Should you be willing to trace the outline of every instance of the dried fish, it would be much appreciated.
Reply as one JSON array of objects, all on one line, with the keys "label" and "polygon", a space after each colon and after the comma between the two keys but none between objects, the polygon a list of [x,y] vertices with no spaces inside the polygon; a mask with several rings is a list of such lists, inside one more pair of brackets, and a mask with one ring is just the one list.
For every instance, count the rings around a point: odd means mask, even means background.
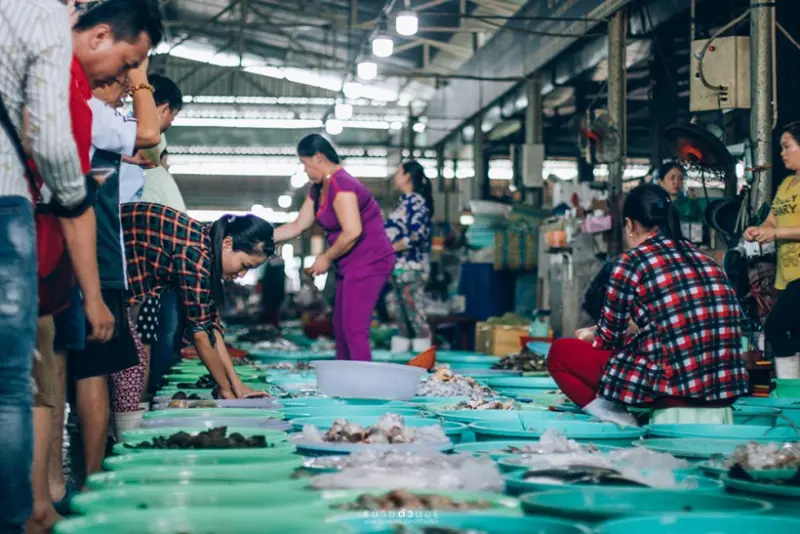
[{"label": "dried fish", "polygon": [[538,354],[526,349],[519,353],[509,355],[501,359],[491,367],[492,369],[499,370],[509,370],[527,372],[541,372],[547,370],[546,361],[546,355]]},{"label": "dried fish", "polygon": [[391,491],[383,495],[363,494],[358,496],[354,502],[343,503],[332,506],[332,508],[343,510],[360,511],[424,510],[445,510],[449,511],[478,510],[488,509],[492,506],[490,502],[481,500],[471,501],[457,501],[447,496],[432,494],[428,495],[413,493],[407,490],[400,489]]}]

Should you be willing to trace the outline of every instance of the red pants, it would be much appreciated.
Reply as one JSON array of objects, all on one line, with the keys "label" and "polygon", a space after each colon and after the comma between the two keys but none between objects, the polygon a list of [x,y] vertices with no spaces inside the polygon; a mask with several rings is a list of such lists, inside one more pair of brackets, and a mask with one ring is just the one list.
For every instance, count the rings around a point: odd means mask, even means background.
[{"label": "red pants", "polygon": [[598,394],[600,380],[606,365],[613,352],[594,348],[590,343],[575,338],[561,338],[552,343],[547,359],[548,370],[560,389],[574,402],[582,408],[594,400]]},{"label": "red pants", "polygon": [[[590,343],[572,338],[561,338],[552,343],[547,359],[548,370],[560,389],[574,402],[582,408],[594,400],[597,396],[600,381],[607,363],[612,355],[612,351],[596,349]],[[692,407],[699,408],[715,408],[731,406],[735,399],[714,402],[690,398],[670,397],[659,397],[652,403],[639,406],[656,409]]]}]

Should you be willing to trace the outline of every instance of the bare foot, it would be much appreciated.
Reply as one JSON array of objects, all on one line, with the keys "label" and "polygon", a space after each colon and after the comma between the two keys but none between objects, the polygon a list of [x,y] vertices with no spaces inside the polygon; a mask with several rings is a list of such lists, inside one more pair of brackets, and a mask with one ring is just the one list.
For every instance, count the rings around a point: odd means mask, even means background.
[{"label": "bare foot", "polygon": [[59,521],[63,519],[55,510],[50,502],[35,503],[33,512],[25,525],[25,534],[49,534],[52,530],[53,526]]}]

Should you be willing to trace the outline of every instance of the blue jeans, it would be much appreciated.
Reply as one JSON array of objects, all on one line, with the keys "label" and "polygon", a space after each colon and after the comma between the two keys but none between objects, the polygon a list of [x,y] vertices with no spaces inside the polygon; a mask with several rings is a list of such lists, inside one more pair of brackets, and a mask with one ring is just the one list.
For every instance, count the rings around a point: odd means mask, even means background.
[{"label": "blue jeans", "polygon": [[35,346],[38,309],[38,288],[35,229],[32,205],[27,199],[15,196],[0,197],[0,348],[0,457],[0,534],[15,534],[23,532],[24,523],[32,509],[31,469],[33,452],[32,397],[31,380],[33,353]]},{"label": "blue jeans", "polygon": [[150,376],[147,391],[154,392],[158,389],[163,376],[168,373],[175,361],[175,350],[180,321],[178,296],[174,290],[169,289],[163,291],[160,297],[160,308],[158,318],[158,330],[157,341],[151,348]]}]

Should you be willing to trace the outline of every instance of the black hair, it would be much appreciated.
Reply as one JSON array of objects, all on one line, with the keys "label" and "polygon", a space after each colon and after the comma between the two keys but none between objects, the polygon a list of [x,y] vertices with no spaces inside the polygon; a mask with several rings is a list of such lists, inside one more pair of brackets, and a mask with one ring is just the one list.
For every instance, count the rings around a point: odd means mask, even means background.
[{"label": "black hair", "polygon": [[663,188],[654,184],[642,184],[630,191],[625,199],[623,207],[623,217],[639,223],[645,229],[651,229],[658,228],[663,235],[679,244],[684,240],[681,230],[678,212],[675,208],[669,195]]},{"label": "black hair", "polygon": [[224,297],[222,275],[222,252],[223,242],[226,237],[231,237],[234,251],[242,251],[249,254],[263,254],[268,257],[274,253],[275,246],[273,236],[274,230],[272,225],[266,221],[252,214],[242,216],[224,215],[212,224],[210,234],[212,245],[212,252],[211,283],[212,296],[220,312],[224,306]]},{"label": "black hair", "polygon": [[135,43],[143,32],[149,36],[152,47],[156,47],[163,39],[164,29],[160,10],[156,2],[152,0],[107,0],[103,2],[99,2],[84,12],[78,20],[73,29],[79,32],[85,31],[102,24],[109,25],[115,40],[120,40],[130,43]]},{"label": "black hair", "polygon": [[423,166],[416,160],[406,160],[401,165],[404,172],[410,175],[412,179],[413,192],[420,194],[424,198],[432,219],[434,212],[434,205],[432,185],[431,181],[426,175]]},{"label": "black hair", "polygon": [[781,131],[781,135],[788,133],[789,135],[793,137],[796,143],[800,144],[800,121],[794,121],[784,126]]},{"label": "black hair", "polygon": [[[333,145],[326,138],[319,134],[309,134],[302,139],[298,144],[297,151],[299,157],[312,157],[319,153],[327,158],[331,163],[340,164],[341,160]],[[319,210],[320,198],[323,183],[313,184],[314,211]]]},{"label": "black hair", "polygon": [[178,112],[183,108],[183,96],[181,90],[175,82],[165,76],[157,74],[149,74],[148,81],[154,87],[153,96],[154,100],[157,107],[166,103],[171,111]]},{"label": "black hair", "polygon": [[684,168],[679,162],[675,161],[667,161],[662,164],[659,168],[658,173],[658,181],[663,181],[669,172],[673,169],[678,169],[683,177],[684,173]]}]

